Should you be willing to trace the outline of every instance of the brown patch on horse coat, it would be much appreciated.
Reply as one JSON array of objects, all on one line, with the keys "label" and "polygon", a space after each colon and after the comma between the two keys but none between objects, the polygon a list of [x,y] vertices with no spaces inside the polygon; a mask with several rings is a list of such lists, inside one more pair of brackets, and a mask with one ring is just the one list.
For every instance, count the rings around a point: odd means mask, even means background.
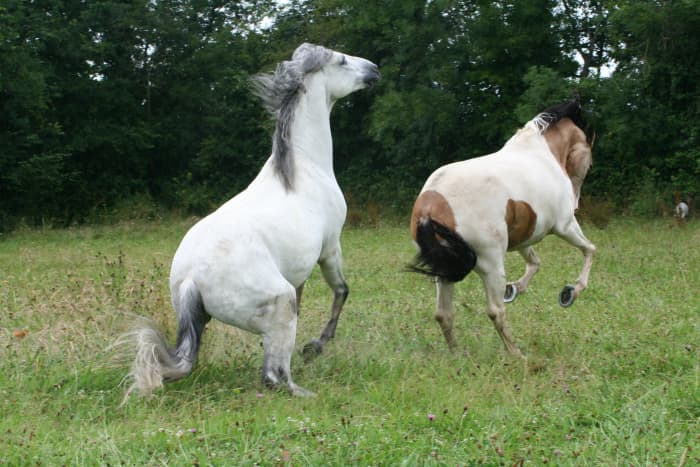
[{"label": "brown patch on horse coat", "polygon": [[411,235],[414,240],[416,239],[416,232],[419,221],[424,218],[430,218],[442,224],[453,231],[456,227],[456,223],[452,209],[443,195],[436,191],[432,190],[427,190],[419,195],[414,205],[411,217],[410,226]]},{"label": "brown patch on horse coat", "polygon": [[570,119],[566,118],[561,120],[554,125],[549,127],[544,134],[545,139],[551,151],[562,168],[569,177],[577,177],[584,178],[591,164],[591,146],[587,140],[584,132],[573,123]]},{"label": "brown patch on horse coat", "polygon": [[537,215],[529,204],[524,201],[516,201],[509,199],[507,203],[505,216],[508,232],[508,249],[513,248],[523,243],[531,237],[535,230]]},{"label": "brown patch on horse coat", "polygon": [[570,119],[566,118],[561,120],[555,125],[549,127],[544,134],[545,139],[550,149],[564,172],[571,180],[574,192],[575,199],[578,200],[584,179],[592,163],[591,144],[587,140],[585,133],[570,120]]}]

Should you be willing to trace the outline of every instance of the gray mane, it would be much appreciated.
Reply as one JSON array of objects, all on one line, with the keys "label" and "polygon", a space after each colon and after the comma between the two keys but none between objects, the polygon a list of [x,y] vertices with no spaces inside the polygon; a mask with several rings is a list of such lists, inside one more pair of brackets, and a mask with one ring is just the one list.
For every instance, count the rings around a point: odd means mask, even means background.
[{"label": "gray mane", "polygon": [[291,60],[279,63],[274,72],[255,75],[252,79],[253,92],[261,98],[265,107],[276,120],[276,126],[273,138],[273,161],[275,170],[282,180],[285,189],[289,190],[293,189],[294,175],[293,154],[290,146],[291,138],[291,125],[300,93],[306,91],[303,82],[305,75],[319,70],[329,61],[332,55],[332,51],[320,46],[304,43],[295,50]]}]

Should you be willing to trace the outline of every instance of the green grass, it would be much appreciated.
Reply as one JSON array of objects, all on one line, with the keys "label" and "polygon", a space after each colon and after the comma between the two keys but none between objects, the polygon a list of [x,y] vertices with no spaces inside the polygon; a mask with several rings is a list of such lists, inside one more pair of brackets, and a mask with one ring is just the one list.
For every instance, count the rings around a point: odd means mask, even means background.
[{"label": "green grass", "polygon": [[[697,465],[700,461],[700,228],[696,222],[679,228],[667,222],[642,222],[624,218],[602,230],[583,226],[599,249],[588,288],[569,310],[556,305],[559,288],[576,278],[582,262],[580,253],[557,238],[547,238],[537,249],[543,264],[529,291],[506,308],[513,334],[528,356],[527,365],[508,356],[484,311],[485,303],[479,278],[472,274],[456,288],[456,335],[462,349],[451,355],[433,318],[435,291],[430,279],[400,271],[415,253],[404,225],[346,229],[343,238],[346,274],[351,290],[335,339],[321,357],[307,364],[297,354],[292,364],[295,382],[318,393],[317,398],[303,399],[264,389],[260,382],[261,349],[258,337],[214,322],[208,326],[198,365],[190,378],[168,385],[149,399],[134,397],[120,409],[127,363],[115,361],[105,349],[139,314],[154,318],[174,340],[175,324],[167,288],[170,258],[191,221],[175,221],[43,231],[24,231],[0,237],[0,465],[410,465]],[[330,309],[331,296],[317,269],[306,284],[297,341],[298,349],[321,330]],[[525,268],[517,254],[507,259],[509,278],[516,279]]]}]

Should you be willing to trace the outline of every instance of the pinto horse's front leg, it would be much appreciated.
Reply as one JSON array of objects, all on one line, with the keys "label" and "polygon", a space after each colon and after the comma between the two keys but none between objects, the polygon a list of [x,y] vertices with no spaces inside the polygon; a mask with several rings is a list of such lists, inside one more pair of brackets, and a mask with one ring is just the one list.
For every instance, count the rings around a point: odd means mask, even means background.
[{"label": "pinto horse's front leg", "polygon": [[335,336],[335,332],[341,311],[349,293],[349,289],[344,277],[342,270],[342,257],[339,244],[332,254],[320,260],[319,263],[323,277],[334,293],[334,297],[331,309],[331,317],[324,328],[319,338],[311,341],[304,346],[303,353],[306,358],[311,358],[321,353],[326,343]]},{"label": "pinto horse's front leg", "polygon": [[567,228],[561,232],[556,232],[557,235],[581,250],[584,256],[584,263],[578,278],[577,279],[575,285],[566,285],[560,293],[559,302],[562,307],[569,307],[587,286],[589,276],[596,250],[595,246],[586,238],[575,218],[568,224]]}]

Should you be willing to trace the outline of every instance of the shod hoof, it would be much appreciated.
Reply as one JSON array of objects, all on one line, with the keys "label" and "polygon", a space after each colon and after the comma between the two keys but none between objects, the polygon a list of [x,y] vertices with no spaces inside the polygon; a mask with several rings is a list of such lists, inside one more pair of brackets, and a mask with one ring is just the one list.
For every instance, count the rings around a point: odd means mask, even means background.
[{"label": "shod hoof", "polygon": [[514,283],[508,283],[506,286],[504,297],[504,303],[510,303],[514,301],[518,294],[518,292],[517,288]]},{"label": "shod hoof", "polygon": [[575,299],[575,287],[571,285],[566,285],[562,290],[559,295],[559,302],[560,306],[565,307],[565,308],[570,306],[574,303]]},{"label": "shod hoof", "polygon": [[306,344],[303,348],[302,353],[306,362],[320,355],[323,351],[323,344],[319,340],[315,339]]}]

